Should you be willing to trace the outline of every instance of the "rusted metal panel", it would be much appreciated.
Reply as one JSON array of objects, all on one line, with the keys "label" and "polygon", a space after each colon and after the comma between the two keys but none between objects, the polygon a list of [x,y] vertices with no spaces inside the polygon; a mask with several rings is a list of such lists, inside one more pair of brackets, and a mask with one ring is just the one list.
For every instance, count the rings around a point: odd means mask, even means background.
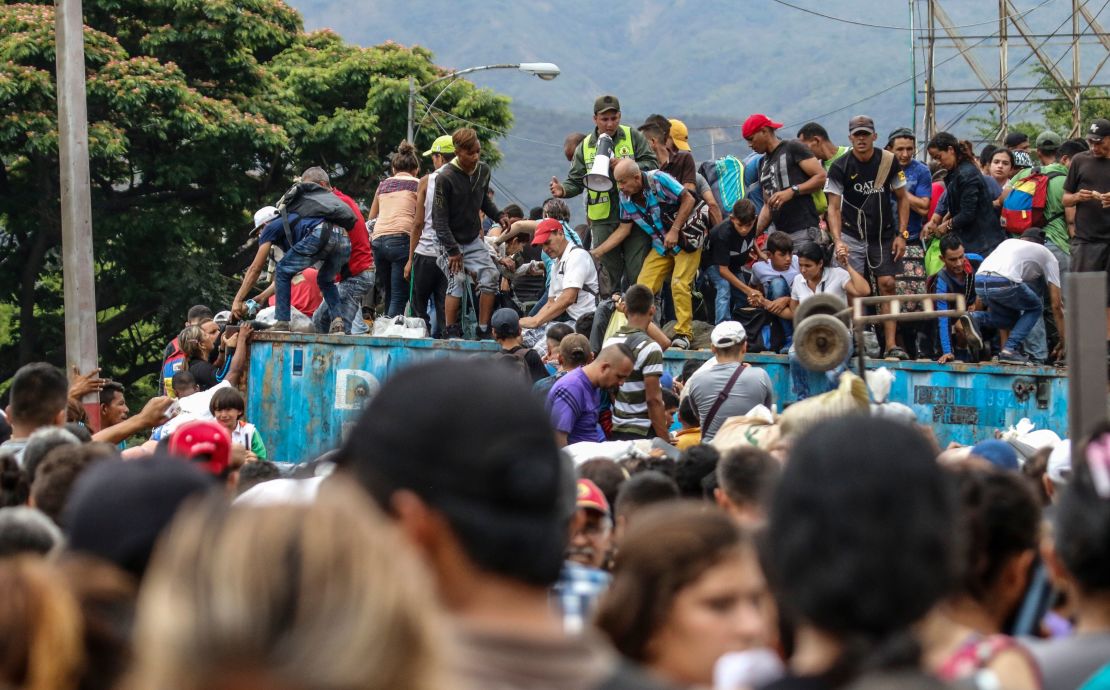
[{"label": "rusted metal panel", "polygon": [[[359,415],[389,376],[409,365],[442,357],[487,357],[499,349],[494,342],[447,341],[331,335],[259,333],[252,342],[247,406],[248,418],[262,431],[272,458],[285,462],[306,462],[339,445]],[[974,365],[868,360],[868,368],[888,367],[895,375],[890,399],[912,407],[922,424],[931,424],[942,446],[950,442],[973,443],[1028,417],[1040,428],[1049,428],[1064,436],[1067,429],[1067,377],[1054,368],[983,364]],[[794,400],[786,355],[748,355],[749,362],[768,371],[780,409]],[[687,361],[708,359],[708,352],[667,351],[664,359],[668,372],[677,376]]]}]

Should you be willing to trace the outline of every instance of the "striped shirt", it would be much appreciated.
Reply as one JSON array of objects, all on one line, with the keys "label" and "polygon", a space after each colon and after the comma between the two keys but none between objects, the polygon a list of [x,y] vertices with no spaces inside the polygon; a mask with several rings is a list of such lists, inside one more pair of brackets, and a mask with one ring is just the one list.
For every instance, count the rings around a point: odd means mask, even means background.
[{"label": "striped shirt", "polygon": [[625,326],[612,337],[605,341],[603,347],[618,343],[627,344],[636,356],[632,373],[620,387],[613,402],[612,415],[612,431],[616,433],[629,433],[647,437],[652,427],[648,411],[644,381],[648,376],[661,377],[663,370],[663,353],[661,347],[642,330]]}]

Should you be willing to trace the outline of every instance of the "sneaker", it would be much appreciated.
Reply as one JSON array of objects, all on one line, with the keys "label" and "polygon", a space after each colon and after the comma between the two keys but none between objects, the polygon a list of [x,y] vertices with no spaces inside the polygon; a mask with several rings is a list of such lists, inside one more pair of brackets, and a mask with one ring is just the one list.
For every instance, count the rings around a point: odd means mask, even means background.
[{"label": "sneaker", "polygon": [[329,331],[330,334],[345,334],[345,328],[344,323],[342,317],[337,317],[331,320]]},{"label": "sneaker", "polygon": [[962,327],[964,336],[970,350],[975,351],[980,351],[983,347],[983,340],[974,322],[974,320],[969,314],[965,314],[959,317],[959,322]]},{"label": "sneaker", "polygon": [[443,339],[462,339],[463,337],[461,327],[459,324],[446,325],[443,335]]},{"label": "sneaker", "polygon": [[670,348],[681,350],[689,350],[691,345],[689,339],[685,336],[679,335],[671,340]]},{"label": "sneaker", "polygon": [[1026,365],[1030,364],[1030,360],[1028,356],[1023,353],[1011,351],[1012,350],[1003,349],[998,356],[998,361],[1001,363],[1005,363],[1022,365]]},{"label": "sneaker", "polygon": [[477,326],[475,330],[475,339],[479,341],[488,340],[494,340],[491,327],[484,328]]},{"label": "sneaker", "polygon": [[274,331],[289,332],[291,328],[289,321],[276,321],[271,325],[269,330]]}]

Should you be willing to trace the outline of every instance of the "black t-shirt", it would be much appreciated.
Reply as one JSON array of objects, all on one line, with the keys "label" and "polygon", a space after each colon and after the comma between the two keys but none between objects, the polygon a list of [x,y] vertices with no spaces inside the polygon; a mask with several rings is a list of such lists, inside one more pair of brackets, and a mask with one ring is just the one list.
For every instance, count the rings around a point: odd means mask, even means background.
[{"label": "black t-shirt", "polygon": [[710,231],[709,243],[710,265],[721,266],[728,266],[730,271],[735,275],[747,264],[750,258],[750,253],[755,244],[755,231],[750,231],[747,236],[741,236],[737,233],[730,220],[726,219],[714,227]]},{"label": "black t-shirt", "polygon": [[[764,156],[760,169],[760,182],[764,203],[775,193],[806,182],[810,177],[800,168],[800,162],[815,157],[811,150],[804,144],[796,140],[782,141],[775,150]],[[771,210],[772,219],[776,230],[788,233],[819,227],[819,219],[814,201],[810,194],[800,194],[777,210]]]},{"label": "black t-shirt", "polygon": [[893,190],[906,186],[906,177],[897,160],[893,160],[883,186],[876,188],[875,183],[882,157],[880,149],[875,149],[869,161],[863,162],[857,159],[853,152],[849,152],[835,161],[829,169],[825,192],[841,196],[842,233],[873,244],[892,241],[897,226],[896,216],[891,209],[895,207]]},{"label": "black t-shirt", "polygon": [[549,374],[539,354],[535,350],[518,345],[506,350],[502,350],[504,354],[514,358],[518,358],[522,360],[527,369],[532,383],[534,383],[549,376]]},{"label": "black t-shirt", "polygon": [[[1083,152],[1074,156],[1071,161],[1069,171],[1064,184],[1064,190],[1070,194],[1086,189],[1101,193],[1110,193],[1110,158],[1096,158],[1089,152]],[[1104,208],[1098,201],[1080,202],[1076,207],[1075,226],[1076,239],[1110,243],[1110,208]]]}]

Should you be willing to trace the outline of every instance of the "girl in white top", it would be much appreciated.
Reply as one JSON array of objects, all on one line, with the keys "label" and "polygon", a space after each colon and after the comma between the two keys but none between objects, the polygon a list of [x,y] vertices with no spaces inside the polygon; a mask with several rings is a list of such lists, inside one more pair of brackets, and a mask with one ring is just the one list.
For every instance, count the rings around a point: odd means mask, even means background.
[{"label": "girl in white top", "polygon": [[791,284],[791,303],[789,309],[782,314],[782,318],[793,318],[793,314],[799,304],[815,294],[834,294],[846,300],[870,294],[870,286],[865,278],[849,265],[846,269],[834,266],[827,266],[825,251],[815,243],[806,243],[796,250],[799,272]]}]

